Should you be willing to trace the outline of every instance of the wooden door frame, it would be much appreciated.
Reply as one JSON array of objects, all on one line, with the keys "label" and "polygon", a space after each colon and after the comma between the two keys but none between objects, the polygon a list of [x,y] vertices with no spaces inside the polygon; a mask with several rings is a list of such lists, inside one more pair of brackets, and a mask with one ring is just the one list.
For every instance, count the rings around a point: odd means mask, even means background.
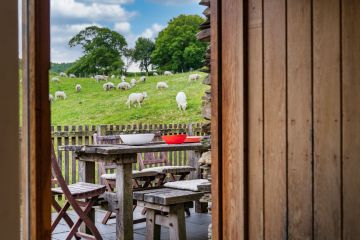
[{"label": "wooden door frame", "polygon": [[49,91],[49,84],[48,77],[50,65],[50,0],[22,0],[23,34],[23,106],[22,112],[23,116],[22,129],[22,195],[25,196],[22,208],[23,215],[22,220],[22,239],[51,239],[51,199],[50,184],[51,180],[50,141],[50,114]]}]

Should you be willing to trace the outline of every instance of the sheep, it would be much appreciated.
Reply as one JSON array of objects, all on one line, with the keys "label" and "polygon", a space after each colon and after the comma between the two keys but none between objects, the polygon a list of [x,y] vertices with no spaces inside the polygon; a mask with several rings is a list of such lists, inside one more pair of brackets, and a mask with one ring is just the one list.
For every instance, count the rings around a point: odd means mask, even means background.
[{"label": "sheep", "polygon": [[52,102],[53,102],[54,98],[52,94],[49,94],[49,101]]},{"label": "sheep", "polygon": [[55,94],[55,99],[61,99],[65,100],[67,97],[64,91],[56,91]]},{"label": "sheep", "polygon": [[76,75],[74,74],[69,74],[69,77],[72,78],[76,78]]},{"label": "sheep", "polygon": [[62,77],[67,77],[67,74],[63,72],[60,72],[59,76]]},{"label": "sheep", "polygon": [[166,76],[172,75],[174,74],[170,71],[165,71],[164,74]]},{"label": "sheep", "polygon": [[183,92],[178,92],[177,96],[176,97],[176,101],[179,109],[185,111],[187,106],[187,102],[185,93]]},{"label": "sheep", "polygon": [[125,76],[122,75],[121,78],[122,82],[125,82],[125,78],[126,80]]},{"label": "sheep", "polygon": [[76,84],[75,88],[76,92],[80,92],[81,90],[81,85],[80,84]]},{"label": "sheep", "polygon": [[108,76],[102,75],[97,75],[93,78],[95,78],[96,82],[103,81],[107,81],[108,80]]},{"label": "sheep", "polygon": [[121,90],[119,89],[127,90],[131,88],[131,85],[127,82],[122,82],[117,85],[117,89],[118,89]]},{"label": "sheep", "polygon": [[130,86],[135,86],[137,82],[136,79],[131,79],[130,83],[132,85]]},{"label": "sheep", "polygon": [[158,76],[158,73],[154,72],[153,75],[154,76]]},{"label": "sheep", "polygon": [[60,82],[60,79],[57,77],[53,77],[52,76],[51,81],[56,82]]},{"label": "sheep", "polygon": [[103,83],[103,87],[104,91],[108,91],[115,88],[115,86],[112,82],[108,82],[104,84]]},{"label": "sheep", "polygon": [[111,75],[111,79],[115,79],[117,77],[115,75]]},{"label": "sheep", "polygon": [[141,104],[147,96],[147,93],[145,92],[141,93],[131,93],[128,97],[128,101],[127,99],[126,105],[130,108],[132,103],[135,107],[137,106],[134,104],[138,103],[139,107],[141,107]]},{"label": "sheep", "polygon": [[156,86],[157,89],[164,89],[168,88],[168,86],[166,82],[158,82]]},{"label": "sheep", "polygon": [[146,77],[145,76],[141,76],[143,77],[140,77],[139,82],[145,82],[146,81]]},{"label": "sheep", "polygon": [[200,75],[198,74],[192,74],[190,75],[189,76],[189,82],[195,81],[200,79]]}]

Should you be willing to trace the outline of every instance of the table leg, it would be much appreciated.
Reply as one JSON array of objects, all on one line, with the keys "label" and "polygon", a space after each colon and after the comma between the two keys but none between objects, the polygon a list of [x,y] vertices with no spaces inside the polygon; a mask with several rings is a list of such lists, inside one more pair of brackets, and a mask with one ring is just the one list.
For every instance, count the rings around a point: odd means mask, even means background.
[{"label": "table leg", "polygon": [[[117,240],[133,240],[133,213],[132,209],[133,207],[132,184],[132,163],[126,163],[124,164],[117,164],[116,173],[116,193],[118,201],[118,212],[116,216],[116,225]],[[136,159],[136,154],[131,154],[124,157]]]},{"label": "table leg", "polygon": [[[94,162],[82,161],[80,159],[79,164],[79,181],[82,182],[95,183],[95,164]],[[90,219],[94,222],[95,222],[95,210],[92,208],[89,213],[88,215]],[[84,225],[86,224],[82,224],[80,228],[81,233],[82,232],[87,232],[85,233],[91,234],[91,231]]]},{"label": "table leg", "polygon": [[199,160],[201,156],[201,152],[197,151],[191,151],[190,150],[189,155],[188,165],[193,167],[196,168],[196,171],[192,171],[189,175],[189,179],[197,179],[201,178],[199,176],[200,172],[198,160]]}]

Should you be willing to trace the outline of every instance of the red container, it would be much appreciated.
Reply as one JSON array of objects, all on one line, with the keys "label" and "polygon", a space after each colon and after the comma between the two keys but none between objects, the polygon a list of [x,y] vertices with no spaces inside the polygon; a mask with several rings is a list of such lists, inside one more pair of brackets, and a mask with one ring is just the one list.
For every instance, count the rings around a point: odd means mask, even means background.
[{"label": "red container", "polygon": [[180,144],[184,143],[185,140],[187,136],[186,134],[181,134],[177,135],[172,135],[162,136],[163,141],[165,141],[165,143],[170,144]]},{"label": "red container", "polygon": [[186,140],[185,138],[185,143],[197,143],[201,141],[201,137],[199,136],[187,136]]}]

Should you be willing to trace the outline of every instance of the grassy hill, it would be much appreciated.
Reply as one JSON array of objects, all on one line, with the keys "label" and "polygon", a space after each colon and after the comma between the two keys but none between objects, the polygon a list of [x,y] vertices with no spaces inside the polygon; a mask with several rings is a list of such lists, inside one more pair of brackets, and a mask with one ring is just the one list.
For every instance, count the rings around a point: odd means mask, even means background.
[{"label": "grassy hill", "polygon": [[[122,90],[114,90],[107,92],[103,90],[102,86],[104,82],[96,83],[95,79],[87,78],[78,78],[74,79],[66,78],[61,78],[60,82],[50,82],[50,93],[54,95],[55,91],[60,90],[65,92],[67,96],[67,100],[56,100],[51,103],[52,117],[52,125],[67,125],[108,124],[161,123],[181,123],[200,122],[204,121],[201,115],[201,98],[209,87],[201,83],[206,74],[200,73],[202,79],[195,82],[189,83],[188,78],[189,73],[184,73],[171,76],[154,76],[148,77],[145,83],[139,83],[131,89],[126,91]],[[125,104],[130,93],[147,91],[148,97],[144,102],[142,108],[136,107],[128,108]],[[177,107],[175,98],[178,91],[183,91],[187,94],[188,107],[185,112],[181,112]],[[168,82],[169,88],[165,90],[157,90],[155,84],[160,81]],[[76,93],[75,88],[75,84],[81,84],[82,88],[81,92]],[[118,79],[110,79],[116,85],[122,80]],[[125,80],[130,82],[130,77]]]}]

